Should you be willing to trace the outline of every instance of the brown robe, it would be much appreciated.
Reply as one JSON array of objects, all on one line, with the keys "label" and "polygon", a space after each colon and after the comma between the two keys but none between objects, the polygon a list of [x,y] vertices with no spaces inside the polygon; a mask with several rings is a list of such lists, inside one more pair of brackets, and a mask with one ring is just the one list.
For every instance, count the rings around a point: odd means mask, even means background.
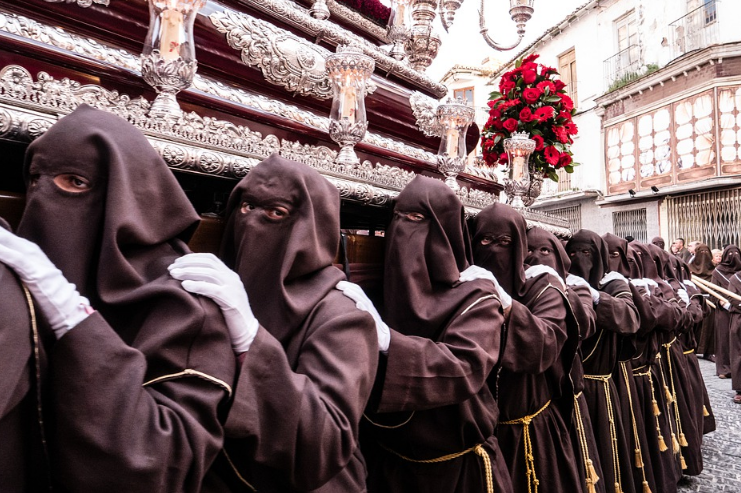
[{"label": "brown robe", "polygon": [[608,492],[621,490],[626,493],[635,491],[632,468],[634,461],[634,454],[629,448],[630,439],[627,426],[622,419],[623,414],[613,376],[623,344],[623,337],[635,334],[640,326],[638,313],[632,299],[632,293],[627,281],[615,280],[599,287],[599,282],[609,268],[607,243],[597,234],[583,229],[571,238],[566,248],[572,259],[571,273],[587,279],[592,287],[600,290],[600,302],[595,305],[597,334],[582,343],[585,383],[584,393],[586,397],[597,443],[600,448],[603,477]]},{"label": "brown robe", "polygon": [[[729,346],[730,362],[730,366],[732,378],[732,388],[737,391],[741,391],[741,304],[737,300],[729,299],[731,306],[730,312],[731,316],[729,331],[729,339],[727,342]],[[741,295],[741,277],[738,272],[729,279],[728,290],[736,294]]]},{"label": "brown robe", "polygon": [[[567,424],[573,409],[573,389],[569,375],[578,343],[578,329],[560,280],[548,273],[525,280],[523,264],[527,250],[526,223],[522,215],[507,205],[496,203],[486,208],[476,217],[473,247],[476,265],[489,269],[512,295],[513,302],[509,316],[501,372],[489,385],[497,396],[500,410],[500,423],[497,434],[507,461],[515,492],[521,493],[529,491],[537,480],[544,491],[556,488],[580,492],[583,484],[577,470],[574,446],[571,442]],[[507,243],[498,241],[506,236],[511,240]],[[531,419],[529,424],[522,419]]]},{"label": "brown robe", "polygon": [[384,282],[385,320],[392,329],[388,356],[382,356],[373,396],[369,402],[361,440],[369,471],[368,487],[370,492],[399,493],[438,491],[466,493],[492,491],[510,493],[513,488],[495,434],[498,412],[496,402],[486,383],[500,359],[503,316],[498,294],[490,281],[481,280],[459,283],[460,273],[471,264],[471,249],[463,207],[454,193],[441,181],[418,176],[398,196],[392,221],[386,233],[387,244]]},{"label": "brown robe", "polygon": [[[720,306],[716,308],[714,320],[715,341],[716,371],[718,375],[731,375],[730,346],[730,334],[731,314]],[[727,289],[731,278],[737,271],[741,270],[741,250],[733,244],[724,248],[722,258],[712,275],[712,283]]]},{"label": "brown robe", "polygon": [[[49,471],[41,438],[39,380],[37,370],[41,369],[38,357],[38,328],[32,323],[31,312],[33,305],[29,306],[25,293],[13,271],[0,264],[0,364],[3,376],[0,380],[0,466],[0,491],[10,493],[40,492],[49,489]],[[1,218],[0,227],[8,227]]]},{"label": "brown robe", "polygon": [[[226,208],[227,222],[222,247],[223,260],[239,274],[256,317],[262,326],[247,352],[242,355],[234,399],[225,427],[227,439],[217,465],[220,483],[207,484],[206,491],[258,491],[287,493],[300,491],[365,492],[366,467],[358,443],[359,423],[373,384],[378,360],[378,339],[372,317],[334,287],[346,276],[332,264],[337,252],[340,238],[339,217],[340,202],[338,190],[316,171],[305,165],[273,155],[250,172],[232,192]],[[276,216],[275,206],[283,207],[288,213]]]},{"label": "brown robe", "polygon": [[[55,342],[49,353],[50,423],[49,441],[55,482],[61,491],[199,492],[209,467],[221,448],[223,433],[220,418],[230,394],[235,367],[229,336],[219,309],[211,301],[188,294],[166,269],[179,256],[189,252],[185,243],[197,223],[197,215],[167,166],[139,131],[121,118],[84,105],[62,119],[27,148],[25,174],[30,179],[26,207],[18,233],[36,242],[97,310]],[[73,173],[86,179],[91,187],[81,194],[62,191],[53,181],[59,173]]]},{"label": "brown robe", "polygon": [[[707,360],[710,355],[714,353],[714,310],[705,305],[705,309],[710,311],[703,318],[703,322],[695,327],[695,338],[697,342],[697,353],[702,354]],[[691,274],[697,276],[706,281],[712,282],[712,274],[715,269],[715,266],[712,261],[712,253],[709,247],[705,244],[701,244],[696,247],[694,259],[689,265],[689,270]],[[691,280],[691,277],[686,277]]]}]

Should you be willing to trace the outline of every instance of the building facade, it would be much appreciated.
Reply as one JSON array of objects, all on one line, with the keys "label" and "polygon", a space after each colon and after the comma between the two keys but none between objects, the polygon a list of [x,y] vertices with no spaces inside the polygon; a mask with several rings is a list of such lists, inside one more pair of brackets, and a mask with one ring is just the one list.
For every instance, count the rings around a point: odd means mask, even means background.
[{"label": "building facade", "polygon": [[580,6],[496,71],[488,83],[498,85],[498,75],[513,68],[516,60],[530,53],[539,53],[541,63],[557,67],[577,107],[576,123],[579,129],[572,148],[575,160],[581,164],[572,175],[562,174],[559,183],[548,183],[534,207],[567,217],[573,229],[584,228],[647,240],[654,236],[702,241],[714,247],[741,241],[737,215],[741,214],[741,35],[734,22],[741,14],[741,2],[729,0],[667,0],[659,2],[640,0],[592,0]]}]

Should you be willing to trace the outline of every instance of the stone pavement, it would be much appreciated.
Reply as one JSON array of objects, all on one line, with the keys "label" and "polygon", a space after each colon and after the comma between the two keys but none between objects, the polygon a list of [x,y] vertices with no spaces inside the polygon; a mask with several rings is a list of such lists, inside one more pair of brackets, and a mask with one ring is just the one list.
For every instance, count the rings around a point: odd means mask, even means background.
[{"label": "stone pavement", "polygon": [[716,421],[717,427],[716,431],[705,436],[703,440],[704,471],[697,477],[685,477],[680,483],[679,492],[684,493],[693,492],[710,493],[720,492],[741,493],[741,405],[732,403],[732,398],[735,393],[731,388],[731,379],[719,379],[715,373],[715,364],[701,359],[700,365],[709,395]]}]

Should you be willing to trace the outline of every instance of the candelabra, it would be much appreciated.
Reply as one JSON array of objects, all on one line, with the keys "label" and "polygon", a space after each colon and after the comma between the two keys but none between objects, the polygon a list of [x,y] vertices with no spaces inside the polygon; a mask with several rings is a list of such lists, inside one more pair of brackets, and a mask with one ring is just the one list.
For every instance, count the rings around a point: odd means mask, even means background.
[{"label": "candelabra", "polygon": [[508,199],[508,203],[514,207],[521,208],[531,205],[540,194],[543,180],[542,176],[531,171],[529,165],[529,159],[535,148],[536,142],[529,138],[528,132],[514,132],[512,137],[504,140],[503,145],[508,158],[507,178],[504,179],[504,191]]},{"label": "candelabra", "polygon": [[149,28],[141,56],[141,69],[144,80],[154,88],[158,94],[150,110],[150,116],[169,118],[179,118],[182,112],[176,98],[176,94],[190,86],[197,69],[193,31],[194,23],[198,10],[205,5],[206,0],[148,0],[150,17]]},{"label": "candelabra", "polygon": [[439,171],[446,177],[446,183],[452,190],[458,190],[459,186],[456,179],[457,175],[465,169],[466,151],[466,144],[465,140],[467,131],[475,116],[475,110],[466,104],[465,100],[459,98],[454,101],[450,100],[438,106],[436,112],[436,117],[442,132],[441,140],[437,158]]},{"label": "candelabra", "polygon": [[348,45],[340,45],[334,54],[330,55],[326,61],[326,66],[333,89],[333,99],[330,114],[329,136],[342,147],[336,159],[337,164],[348,165],[359,165],[359,160],[354,150],[354,145],[361,141],[368,127],[366,116],[365,105],[366,86],[375,68],[375,63],[372,58],[364,54],[359,47]]},{"label": "candelabra", "polygon": [[410,16],[412,0],[392,0],[392,12],[388,27],[388,39],[392,44],[389,55],[398,60],[405,59],[406,53],[405,45],[411,36],[411,16]]}]

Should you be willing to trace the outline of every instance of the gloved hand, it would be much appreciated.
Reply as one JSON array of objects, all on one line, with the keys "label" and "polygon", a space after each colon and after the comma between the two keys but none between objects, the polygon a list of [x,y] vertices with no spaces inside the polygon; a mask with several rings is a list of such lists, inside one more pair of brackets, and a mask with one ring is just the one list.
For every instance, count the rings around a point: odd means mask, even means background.
[{"label": "gloved hand", "polygon": [[676,291],[680,299],[684,302],[686,306],[690,306],[690,300],[687,291],[683,289],[680,289]]},{"label": "gloved hand", "polygon": [[696,284],[692,281],[688,280],[684,280],[683,283],[686,285],[694,288],[697,289],[697,288]]},{"label": "gloved hand", "polygon": [[64,334],[88,317],[93,311],[88,300],[77,291],[75,285],[69,282],[36,244],[17,236],[0,227],[0,261],[12,269],[26,286],[36,302],[39,308],[47,320],[57,339],[61,338]]},{"label": "gloved hand", "polygon": [[461,272],[459,280],[461,282],[466,282],[478,279],[485,279],[491,281],[494,285],[499,296],[501,305],[504,310],[506,310],[512,306],[512,298],[499,284],[494,274],[486,269],[475,265],[471,265],[465,270]]},{"label": "gloved hand", "polygon": [[544,274],[550,274],[560,281],[562,287],[564,290],[566,286],[563,279],[559,275],[552,267],[545,265],[540,264],[528,267],[525,271],[525,275],[526,279],[537,277]]},{"label": "gloved hand", "polygon": [[637,287],[642,288],[644,292],[642,294],[643,297],[649,297],[651,294],[651,288],[647,282],[646,283],[646,279],[630,279],[630,283]]},{"label": "gloved hand", "polygon": [[233,351],[238,354],[248,351],[258,331],[259,323],[252,312],[244,286],[238,274],[227,267],[216,256],[206,253],[192,253],[176,259],[168,268],[171,276],[176,279],[182,281],[183,288],[187,291],[210,298],[221,308],[231,339]]},{"label": "gloved hand", "polygon": [[615,271],[608,272],[600,281],[598,286],[603,287],[609,283],[616,280],[622,280],[628,282],[626,278],[620,273]]},{"label": "gloved hand", "polygon": [[727,302],[722,305],[722,308],[726,310],[726,311],[730,311],[731,307],[731,303],[729,302]]},{"label": "gloved hand", "polygon": [[658,287],[658,283],[655,281],[649,278],[643,278],[643,280],[647,285],[652,287],[654,288]]},{"label": "gloved hand", "polygon": [[591,287],[587,281],[580,277],[570,273],[567,277],[566,282],[569,286],[584,286],[588,288],[590,292],[593,302],[595,305],[599,304],[600,296],[598,291]]},{"label": "gloved hand", "polygon": [[355,302],[357,308],[370,314],[375,321],[378,339],[379,350],[385,354],[388,353],[390,342],[390,330],[388,326],[382,319],[372,302],[359,285],[346,281],[340,281],[336,286],[343,294]]}]

